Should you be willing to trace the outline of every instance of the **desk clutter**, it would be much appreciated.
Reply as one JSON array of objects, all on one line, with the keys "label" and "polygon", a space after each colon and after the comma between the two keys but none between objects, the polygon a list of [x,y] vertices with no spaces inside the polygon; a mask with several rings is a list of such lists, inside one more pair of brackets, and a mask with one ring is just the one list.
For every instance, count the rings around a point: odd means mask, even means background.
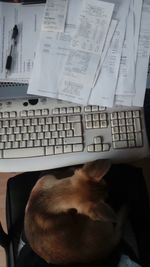
[{"label": "desk clutter", "polygon": [[[146,87],[150,49],[150,0],[111,0],[107,1],[91,0],[47,0],[46,3],[23,5],[20,3],[8,3],[0,2],[0,36],[3,36],[0,40],[0,82],[28,83],[28,94],[53,98],[67,101],[83,105],[94,105],[112,107],[117,105],[128,106],[143,106]],[[12,35],[15,25],[19,31],[15,42],[12,46]],[[7,59],[11,54],[11,68],[6,70],[6,65]]]}]

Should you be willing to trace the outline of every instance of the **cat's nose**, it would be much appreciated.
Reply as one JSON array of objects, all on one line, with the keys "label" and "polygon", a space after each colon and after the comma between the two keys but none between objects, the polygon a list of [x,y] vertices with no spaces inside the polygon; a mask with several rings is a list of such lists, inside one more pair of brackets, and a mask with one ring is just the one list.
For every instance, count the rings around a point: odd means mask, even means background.
[{"label": "cat's nose", "polygon": [[73,208],[71,208],[68,210],[69,214],[73,214],[71,215],[77,214],[77,209]]}]

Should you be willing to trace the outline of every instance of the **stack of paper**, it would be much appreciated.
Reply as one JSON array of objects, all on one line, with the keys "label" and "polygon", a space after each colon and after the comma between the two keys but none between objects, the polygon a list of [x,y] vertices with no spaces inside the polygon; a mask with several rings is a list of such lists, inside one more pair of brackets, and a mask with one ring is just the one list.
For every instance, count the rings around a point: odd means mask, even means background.
[{"label": "stack of paper", "polygon": [[[42,18],[45,4],[31,5],[24,5],[17,3],[10,3],[0,2],[0,82],[12,82],[27,83],[29,80],[33,66],[37,43],[40,31]],[[18,28],[18,33],[16,45],[13,49],[12,54],[12,62],[10,71],[6,75],[6,69],[5,69],[7,58],[10,52],[11,45],[12,39],[11,41],[12,31],[15,24]]]},{"label": "stack of paper", "polygon": [[110,0],[106,1],[94,0],[47,0],[41,25],[40,35],[38,39],[35,60],[29,83],[28,93],[37,95],[50,97],[69,101],[81,104],[91,104],[110,107],[116,105],[139,106],[143,106],[147,79],[148,62],[150,53],[150,0]]}]

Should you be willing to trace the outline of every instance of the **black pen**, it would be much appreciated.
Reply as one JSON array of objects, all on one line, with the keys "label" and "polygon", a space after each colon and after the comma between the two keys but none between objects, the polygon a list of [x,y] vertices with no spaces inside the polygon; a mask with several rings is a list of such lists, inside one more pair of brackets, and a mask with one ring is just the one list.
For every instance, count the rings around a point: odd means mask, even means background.
[{"label": "black pen", "polygon": [[11,43],[9,55],[7,57],[5,69],[6,69],[6,75],[7,73],[7,72],[11,70],[12,62],[12,54],[13,50],[17,43],[17,39],[18,35],[19,31],[18,33],[18,28],[16,24],[13,28],[11,38]]}]

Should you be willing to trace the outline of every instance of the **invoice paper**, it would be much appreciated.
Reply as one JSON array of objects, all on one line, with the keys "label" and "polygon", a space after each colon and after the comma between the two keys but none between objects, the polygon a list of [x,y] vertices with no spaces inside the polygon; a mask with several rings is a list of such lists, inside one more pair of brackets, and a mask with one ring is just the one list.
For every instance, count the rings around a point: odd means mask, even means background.
[{"label": "invoice paper", "polygon": [[70,50],[70,45],[72,37],[75,32],[76,27],[81,8],[82,2],[81,0],[70,0],[69,2],[67,15],[66,20],[66,25],[64,33],[56,32],[51,32],[41,31],[40,37],[38,43],[34,65],[28,89],[28,93],[38,95],[49,97],[57,98],[58,94],[58,89],[57,85],[61,70],[65,60]]},{"label": "invoice paper", "polygon": [[122,54],[121,58],[118,82],[115,94],[118,95],[134,95],[136,91],[135,84],[135,75],[136,65],[137,55],[137,51],[139,36],[140,23],[141,19],[142,4],[142,0],[131,0],[130,7],[130,9],[127,22],[126,34],[124,42]]},{"label": "invoice paper", "polygon": [[65,27],[66,16],[67,12],[68,4],[68,0],[47,0],[46,3],[43,17],[42,26],[42,30],[46,31],[50,31],[63,32]]},{"label": "invoice paper", "polygon": [[[94,1],[73,1],[69,1],[68,11],[65,32],[56,34],[48,32],[47,33],[41,32],[40,40],[38,46],[33,70],[31,80],[29,84],[28,93],[47,96],[76,102],[80,102],[86,103],[89,96],[95,74],[100,58],[100,54],[96,53],[97,49],[98,39],[102,48],[104,43],[110,22],[114,4],[110,4],[110,10],[107,16],[107,11],[102,2],[102,9],[101,7],[101,1],[96,0]],[[90,25],[91,19],[91,12],[94,20],[94,15],[103,14],[102,19],[103,24],[96,28],[98,32],[97,33],[95,41],[91,51],[88,51],[87,46],[83,50],[75,49],[72,42],[73,36],[77,35],[77,31],[81,36],[81,32],[76,26],[77,24],[80,28],[80,22],[78,25],[79,18],[81,18],[80,13],[82,14],[82,7],[84,12],[87,11],[87,20]],[[92,44],[91,38],[93,37],[91,31],[89,31],[88,40]],[[83,44],[83,40],[86,41],[87,39],[84,35],[80,42]],[[102,33],[102,31],[105,38],[99,39],[98,38]],[[106,24],[108,28],[104,27],[104,33],[101,28]],[[91,3],[93,3],[93,9],[91,10]],[[106,5],[108,9],[108,2]]]},{"label": "invoice paper", "polygon": [[91,95],[89,99],[89,104],[92,104],[105,106],[112,107],[114,102],[114,96],[117,82],[121,56],[126,27],[126,20],[128,15],[130,3],[130,0],[125,0],[127,1],[121,0],[113,0],[115,1],[110,1],[115,3],[115,7],[113,15],[113,18],[118,20],[118,23],[114,34],[109,48],[100,73],[99,77],[95,86],[92,90]]},{"label": "invoice paper", "polygon": [[142,9],[142,13],[141,18],[139,40],[138,44],[137,59],[135,79],[135,87],[136,91],[134,96],[128,95],[124,96],[118,95],[115,100],[115,105],[137,106],[141,106],[142,108],[144,101],[145,93],[147,81],[148,65],[149,61],[150,49],[150,27],[149,29],[150,21],[150,0],[144,0]]},{"label": "invoice paper", "polygon": [[147,79],[148,68],[150,51],[150,4],[150,0],[144,0],[142,12],[141,23],[141,27],[139,40],[137,57],[136,72],[135,86],[136,90],[136,94],[132,99],[132,105],[137,106],[143,106],[145,94]]},{"label": "invoice paper", "polygon": [[87,104],[95,76],[97,68],[99,64],[103,48],[108,31],[113,11],[114,5],[96,0],[87,0],[83,2],[82,9],[79,18],[80,23],[77,27],[77,30],[71,42],[71,49],[69,53],[68,57],[65,62],[59,82],[58,87],[59,89],[58,98],[81,104]]}]

